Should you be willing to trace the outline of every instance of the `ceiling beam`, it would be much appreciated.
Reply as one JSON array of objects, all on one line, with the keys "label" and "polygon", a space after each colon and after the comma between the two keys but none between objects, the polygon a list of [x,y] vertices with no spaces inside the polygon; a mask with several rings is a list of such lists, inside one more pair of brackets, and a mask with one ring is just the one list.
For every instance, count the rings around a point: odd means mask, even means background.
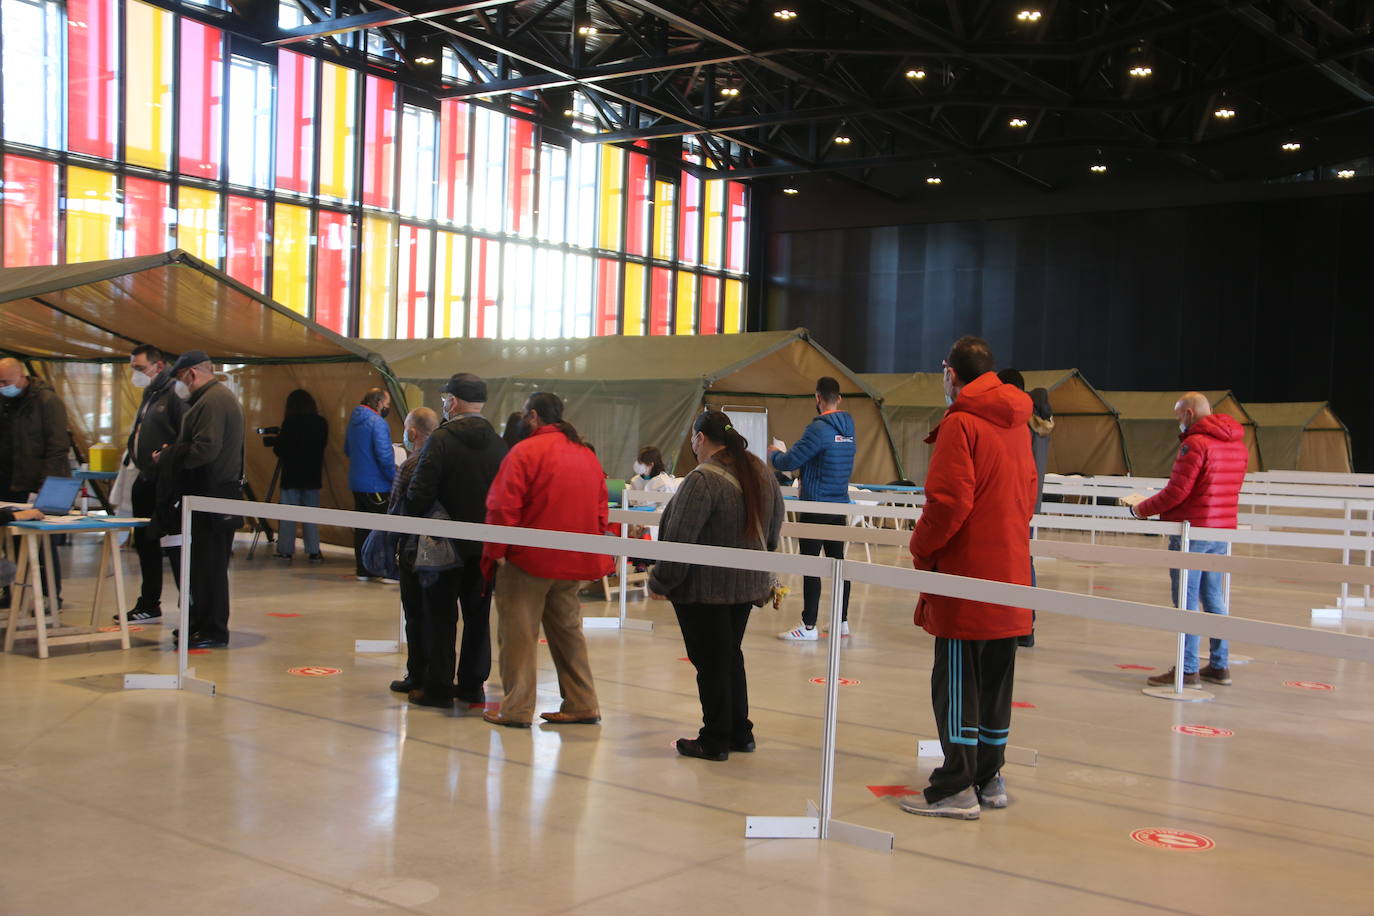
[{"label": "ceiling beam", "polygon": [[282,46],[326,37],[356,30],[389,26],[415,21],[423,21],[487,9],[513,3],[519,0],[483,0],[483,2],[467,2],[432,10],[409,12],[389,4],[379,4],[384,8],[347,16],[322,19],[321,21],[282,31],[282,37],[264,42],[269,46]]}]

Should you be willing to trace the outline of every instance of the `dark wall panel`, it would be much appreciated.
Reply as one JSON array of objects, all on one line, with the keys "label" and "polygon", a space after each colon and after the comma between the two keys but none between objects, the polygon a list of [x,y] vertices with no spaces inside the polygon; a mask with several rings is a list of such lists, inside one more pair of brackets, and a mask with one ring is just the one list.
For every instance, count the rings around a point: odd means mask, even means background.
[{"label": "dark wall panel", "polygon": [[1362,194],[1144,210],[774,233],[770,238],[767,328],[809,327],[818,341],[859,372],[935,371],[953,339],[971,333],[988,338],[1002,364],[1031,368],[1078,368],[1103,388],[1233,388],[1242,400],[1329,400],[1352,431],[1358,468],[1374,472],[1374,248],[1374,195]]}]

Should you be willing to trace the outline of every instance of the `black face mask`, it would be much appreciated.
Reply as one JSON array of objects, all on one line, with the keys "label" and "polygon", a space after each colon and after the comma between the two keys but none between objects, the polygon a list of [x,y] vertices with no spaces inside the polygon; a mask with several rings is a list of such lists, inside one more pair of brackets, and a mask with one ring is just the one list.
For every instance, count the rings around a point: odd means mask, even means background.
[{"label": "black face mask", "polygon": [[378,412],[381,417],[384,418],[388,417],[391,412],[391,408],[389,405],[381,408]]}]

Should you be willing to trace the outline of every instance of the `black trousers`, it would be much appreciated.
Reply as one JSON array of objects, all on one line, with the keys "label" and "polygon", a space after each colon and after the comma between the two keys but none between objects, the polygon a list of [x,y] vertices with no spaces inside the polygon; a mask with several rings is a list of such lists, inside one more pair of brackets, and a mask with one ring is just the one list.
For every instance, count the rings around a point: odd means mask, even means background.
[{"label": "black trousers", "polygon": [[994,640],[964,640],[937,638],[931,678],[932,701],[945,762],[932,773],[924,797],[931,802],[956,794],[971,786],[982,787],[1002,769],[1009,734],[1016,648],[1016,637]]},{"label": "black trousers", "polygon": [[697,672],[697,686],[703,714],[703,722],[698,738],[704,751],[715,753],[753,741],[753,724],[749,718],[747,682],[741,646],[752,607],[749,603],[731,605],[681,604],[673,602],[689,658]]},{"label": "black trousers", "polygon": [[[353,491],[354,507],[356,511],[384,514],[387,509],[389,494],[385,493],[368,493]],[[354,528],[355,563],[356,575],[360,577],[371,575],[364,565],[362,557],[362,547],[370,530],[362,528]]]},{"label": "black trousers", "polygon": [[[133,530],[133,544],[139,560],[142,582],[138,606],[151,609],[160,607],[163,585],[163,568],[164,556],[170,561],[172,574],[175,581],[180,588],[180,547],[162,548],[159,538],[149,525]],[[145,518],[153,516],[156,506],[156,483],[138,477],[130,488],[133,516]]]},{"label": "black trousers", "polygon": [[234,534],[237,525],[221,516],[195,512],[192,517],[192,539],[190,569],[190,629],[192,634],[214,639],[227,640],[229,636],[228,624],[230,611],[228,569]]},{"label": "black trousers", "polygon": [[[808,627],[814,627],[817,621],[822,584],[818,577],[805,577],[803,591],[803,624]],[[799,547],[802,555],[815,556],[820,555],[823,550],[826,556],[833,559],[843,559],[845,555],[845,542],[804,538],[799,538]],[[800,513],[799,522],[805,524],[846,525],[846,517],[824,514]],[[842,619],[847,620],[851,586],[851,581],[845,580],[844,586]]]},{"label": "black trousers", "polygon": [[[53,545],[52,553],[53,579],[56,592],[55,596],[47,596],[51,601],[54,597],[60,602],[62,591],[62,583],[61,564],[59,546],[65,544],[65,535],[49,535]],[[28,503],[30,494],[27,492],[12,492],[4,494],[3,499],[8,502]],[[46,552],[39,549],[39,564],[40,572],[45,575],[47,561]],[[12,541],[12,547],[11,556],[17,557],[20,549],[21,539],[16,535]],[[46,590],[46,577],[43,585]]]},{"label": "black trousers", "polygon": [[425,636],[423,596],[418,575],[401,564],[399,585],[407,647],[406,679],[423,687],[428,668],[427,641]]},{"label": "black trousers", "polygon": [[[440,572],[430,585],[422,587],[425,650],[428,666],[423,683],[427,692],[436,696],[453,695],[461,699],[477,701],[491,670],[490,621],[491,597],[481,573],[479,558],[471,557],[462,568]],[[463,622],[461,646],[457,648],[457,624],[460,608]]]}]

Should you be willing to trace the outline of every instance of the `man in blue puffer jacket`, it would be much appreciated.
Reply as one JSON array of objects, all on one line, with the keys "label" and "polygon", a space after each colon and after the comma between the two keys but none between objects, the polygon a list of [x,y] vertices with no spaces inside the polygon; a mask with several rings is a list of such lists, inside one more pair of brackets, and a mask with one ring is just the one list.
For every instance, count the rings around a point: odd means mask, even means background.
[{"label": "man in blue puffer jacket", "polygon": [[[372,388],[364,396],[359,406],[355,407],[350,418],[345,440],[345,451],[349,461],[349,485],[353,493],[356,511],[385,513],[396,468],[390,428],[385,418],[391,410],[391,397],[384,388]],[[356,575],[359,581],[370,581],[373,577],[363,564],[362,547],[369,530],[356,528],[354,532]]]},{"label": "man in blue puffer jacket", "polygon": [[[815,394],[818,417],[812,420],[801,438],[790,450],[784,451],[770,446],[770,460],[773,468],[780,471],[801,470],[800,500],[849,504],[848,490],[855,457],[855,428],[852,416],[841,408],[840,382],[829,376],[818,379]],[[821,590],[820,578],[807,576],[804,581],[802,626],[780,634],[779,639],[791,641],[815,641],[818,637],[816,627]],[[816,556],[823,550],[827,558],[844,558],[845,542],[800,538],[799,543],[801,554]],[[845,516],[801,512],[799,521],[804,524],[824,524],[843,525],[848,521]],[[851,584],[846,580],[844,587],[841,636],[849,636],[847,616]]]}]

